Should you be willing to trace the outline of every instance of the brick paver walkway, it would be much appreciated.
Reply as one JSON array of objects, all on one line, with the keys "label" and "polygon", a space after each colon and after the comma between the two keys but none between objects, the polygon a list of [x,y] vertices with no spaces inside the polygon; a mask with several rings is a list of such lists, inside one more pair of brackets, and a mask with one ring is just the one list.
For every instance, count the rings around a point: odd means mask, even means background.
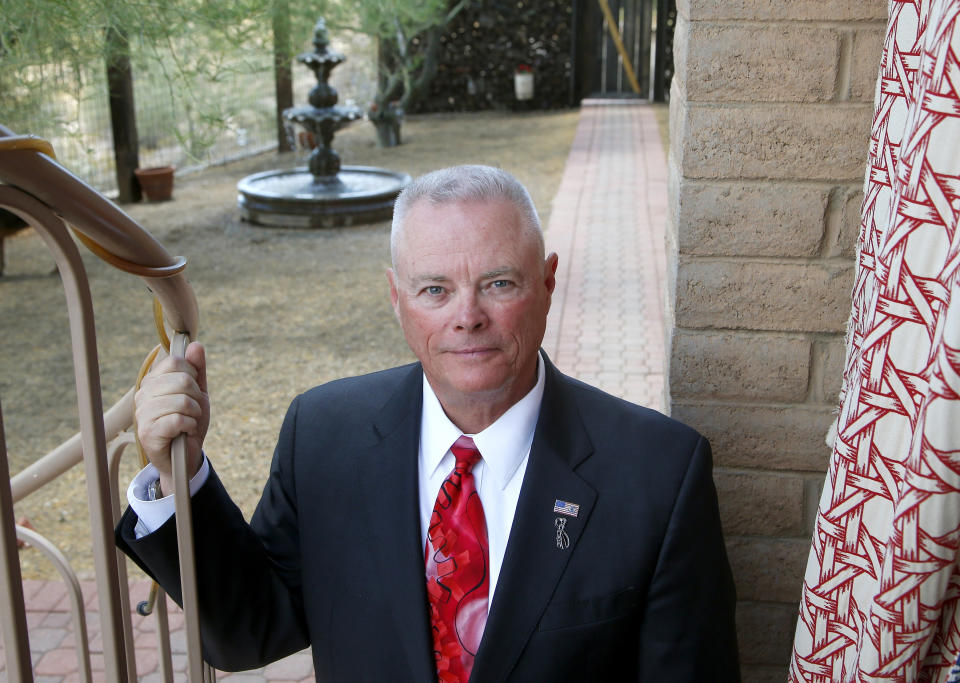
[{"label": "brick paver walkway", "polygon": [[557,286],[543,347],[561,370],[632,402],[659,409],[663,407],[665,249],[664,241],[667,201],[665,157],[653,110],[643,103],[618,100],[584,100],[579,124],[546,232],[547,248],[560,254]]},{"label": "brick paver walkway", "polygon": [[[35,683],[74,683],[82,680],[78,670],[78,651],[66,588],[61,581],[25,580],[24,588]],[[257,670],[240,673],[217,673],[217,680],[235,683],[251,683],[269,681],[276,683],[312,683],[314,679],[311,654],[306,650]],[[137,665],[137,680],[146,683],[162,683],[157,634],[157,621],[155,616],[144,617],[134,613],[132,619],[134,648]],[[90,645],[90,660],[93,681],[108,683],[104,674],[103,643],[100,632],[97,589],[94,581],[81,581],[84,598],[86,627]],[[186,681],[187,656],[182,611],[167,597],[172,667],[175,681]],[[131,582],[131,604],[134,609],[139,601],[146,599],[149,589],[149,581],[139,579]],[[2,643],[0,643],[0,681],[6,683]]]},{"label": "brick paver walkway", "polygon": [[[561,370],[629,400],[656,408],[662,407],[664,346],[663,291],[665,281],[664,232],[667,202],[665,158],[653,110],[640,102],[586,100],[546,233],[547,248],[560,254],[557,286],[543,347]],[[77,653],[65,587],[58,581],[25,581],[24,589],[36,683],[71,683],[79,680]],[[313,669],[308,650],[256,671],[218,675],[217,680],[235,683],[313,681]],[[139,681],[160,681],[155,618],[133,615],[134,635]],[[94,681],[104,681],[103,662],[95,584],[85,581],[83,588]],[[185,680],[186,661],[181,612],[170,602],[171,649],[176,681]],[[139,580],[132,585],[131,605],[146,596],[147,583]],[[0,682],[6,681],[2,646],[0,642]]]}]

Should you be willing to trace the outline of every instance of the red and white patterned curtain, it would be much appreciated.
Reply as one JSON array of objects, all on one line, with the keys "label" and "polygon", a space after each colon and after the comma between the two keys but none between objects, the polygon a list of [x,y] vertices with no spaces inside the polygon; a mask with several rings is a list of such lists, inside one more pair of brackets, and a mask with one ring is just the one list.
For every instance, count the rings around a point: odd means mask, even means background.
[{"label": "red and white patterned curtain", "polygon": [[960,650],[960,574],[957,567],[960,523],[960,235],[957,231],[960,189],[960,0],[891,1],[872,127],[852,310],[836,438],[805,577],[790,673],[790,681],[960,681],[953,668]]}]

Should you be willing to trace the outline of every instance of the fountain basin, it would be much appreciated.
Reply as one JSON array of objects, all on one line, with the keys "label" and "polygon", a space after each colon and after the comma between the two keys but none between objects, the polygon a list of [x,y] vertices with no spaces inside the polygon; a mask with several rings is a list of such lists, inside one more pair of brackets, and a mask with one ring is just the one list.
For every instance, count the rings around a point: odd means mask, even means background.
[{"label": "fountain basin", "polygon": [[343,166],[335,177],[325,179],[316,177],[305,167],[288,170],[276,170],[259,173],[244,178],[238,185],[238,201],[243,219],[256,224],[275,227],[330,228],[387,220],[391,217],[395,198],[411,179],[409,175],[374,167],[354,166]]}]

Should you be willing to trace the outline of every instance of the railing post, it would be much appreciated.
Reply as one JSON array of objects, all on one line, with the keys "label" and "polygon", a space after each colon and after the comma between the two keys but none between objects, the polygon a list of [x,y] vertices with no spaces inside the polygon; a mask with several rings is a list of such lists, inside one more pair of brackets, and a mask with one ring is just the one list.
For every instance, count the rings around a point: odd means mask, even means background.
[{"label": "railing post", "polygon": [[7,681],[32,682],[32,670],[19,559],[17,547],[12,496],[9,481],[9,473],[2,416],[0,409],[0,555],[0,600],[6,607],[0,611],[0,627],[3,633]]},{"label": "railing post", "polygon": [[[197,578],[195,564],[191,504],[189,490],[189,474],[187,468],[186,435],[181,435],[172,443],[171,454],[175,491],[175,516],[181,576],[182,606],[185,616],[189,678],[190,682],[207,680],[201,653],[200,625],[197,592]],[[172,341],[170,351],[172,357],[183,358],[190,339],[185,333],[177,332]]]},{"label": "railing post", "polygon": [[[34,197],[16,188],[0,185],[0,204],[32,219],[31,223],[43,239],[56,262],[66,297],[77,391],[78,411],[83,449],[94,563],[97,580],[104,657],[105,677],[112,683],[126,683],[128,679],[124,643],[119,581],[113,538],[112,511],[96,344],[92,301],[84,266],[76,245],[61,219]],[[9,486],[8,472],[5,486]]]},{"label": "railing post", "polygon": [[[118,548],[115,552],[118,572],[120,591],[120,599],[128,677],[132,680],[136,680],[137,676],[134,641],[132,626],[128,576],[126,565],[126,557]],[[110,442],[107,453],[112,514],[112,523],[114,527],[119,523],[122,513],[120,504],[119,483],[119,469],[120,459],[126,447],[135,442],[133,435],[128,432]],[[162,634],[158,634],[158,640],[162,641]]]}]

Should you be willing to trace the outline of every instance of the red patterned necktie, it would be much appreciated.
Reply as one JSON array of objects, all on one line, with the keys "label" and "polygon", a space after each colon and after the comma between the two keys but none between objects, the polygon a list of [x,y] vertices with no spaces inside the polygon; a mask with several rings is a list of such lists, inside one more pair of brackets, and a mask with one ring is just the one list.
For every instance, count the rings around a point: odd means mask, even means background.
[{"label": "red patterned necktie", "polygon": [[461,436],[451,448],[456,460],[454,469],[441,485],[428,528],[426,547],[426,574],[435,660],[438,678],[441,683],[467,683],[486,622],[489,587],[488,545],[485,518],[471,469],[481,457],[471,437]]}]

